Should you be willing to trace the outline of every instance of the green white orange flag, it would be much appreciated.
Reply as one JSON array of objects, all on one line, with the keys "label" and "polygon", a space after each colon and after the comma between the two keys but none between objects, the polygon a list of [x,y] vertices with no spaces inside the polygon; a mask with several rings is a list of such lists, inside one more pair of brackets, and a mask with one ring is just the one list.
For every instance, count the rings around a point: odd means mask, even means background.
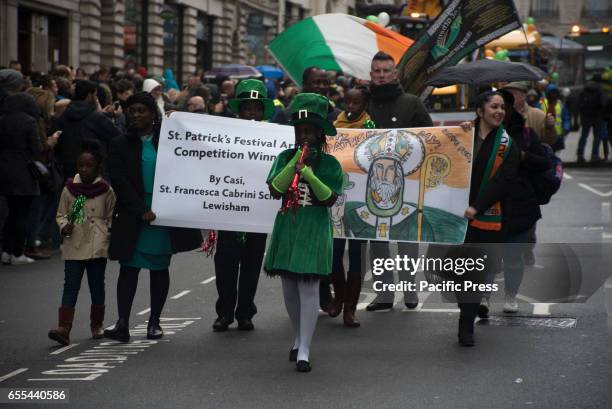
[{"label": "green white orange flag", "polygon": [[372,58],[378,51],[383,51],[391,55],[398,63],[414,41],[380,25],[360,18],[344,14],[324,14],[305,19],[289,27],[268,44],[267,49],[280,65],[297,84],[301,86],[302,73],[307,67],[314,66],[328,70],[340,71],[360,79],[370,79],[370,66]]}]

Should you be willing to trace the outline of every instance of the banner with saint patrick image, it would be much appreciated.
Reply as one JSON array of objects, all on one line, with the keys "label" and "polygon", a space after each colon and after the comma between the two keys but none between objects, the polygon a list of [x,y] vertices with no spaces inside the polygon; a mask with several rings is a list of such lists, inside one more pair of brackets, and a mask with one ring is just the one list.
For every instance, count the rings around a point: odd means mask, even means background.
[{"label": "banner with saint patrick image", "polygon": [[[344,172],[344,191],[330,211],[335,237],[387,240],[459,243],[464,240],[467,222],[463,215],[468,206],[472,152],[472,132],[464,132],[460,127],[433,127],[416,129],[338,129],[338,135],[327,139],[327,151],[339,160]],[[272,231],[275,217],[281,206],[281,201],[273,198],[266,183],[267,176],[274,161],[283,150],[294,149],[295,136],[293,127],[205,115],[178,112],[163,120],[158,150],[152,208],[157,217],[153,224],[170,226],[268,233]],[[309,188],[301,191],[300,203],[311,203]]]},{"label": "banner with saint patrick image", "polygon": [[468,222],[462,215],[468,206],[472,155],[472,134],[455,127],[440,128],[363,130],[339,129],[336,137],[329,139],[329,152],[339,159],[345,173],[344,193],[331,209],[335,236],[387,240],[456,243],[463,242]]}]

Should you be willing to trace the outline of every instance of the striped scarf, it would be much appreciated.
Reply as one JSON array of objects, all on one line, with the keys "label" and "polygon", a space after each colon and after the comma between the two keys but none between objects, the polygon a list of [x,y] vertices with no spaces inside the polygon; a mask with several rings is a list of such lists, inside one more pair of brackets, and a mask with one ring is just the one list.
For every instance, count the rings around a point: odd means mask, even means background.
[{"label": "striped scarf", "polygon": [[[502,124],[500,125],[495,136],[494,143],[479,191],[481,195],[488,183],[490,183],[497,174],[498,171],[510,152],[512,140],[505,130]],[[502,211],[500,202],[496,202],[494,205],[481,214],[475,216],[470,225],[481,230],[494,231],[501,231],[502,227]]]}]

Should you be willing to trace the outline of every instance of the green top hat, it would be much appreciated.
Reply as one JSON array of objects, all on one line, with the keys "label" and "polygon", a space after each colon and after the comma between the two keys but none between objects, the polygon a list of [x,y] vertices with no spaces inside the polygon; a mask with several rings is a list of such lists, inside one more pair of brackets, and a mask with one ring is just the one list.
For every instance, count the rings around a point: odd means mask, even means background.
[{"label": "green top hat", "polygon": [[312,93],[300,93],[293,98],[290,108],[291,118],[290,122],[292,126],[302,123],[311,123],[323,129],[326,135],[333,136],[337,134],[336,129],[331,122],[327,120],[328,109],[329,105],[329,100],[325,97],[321,95]]},{"label": "green top hat", "polygon": [[241,103],[247,101],[256,100],[262,102],[264,109],[263,119],[268,120],[274,115],[275,107],[272,99],[269,100],[266,88],[263,82],[255,79],[248,79],[240,82],[238,85],[235,93],[236,97],[229,100],[228,105],[233,112],[237,114],[239,113],[239,108]]}]

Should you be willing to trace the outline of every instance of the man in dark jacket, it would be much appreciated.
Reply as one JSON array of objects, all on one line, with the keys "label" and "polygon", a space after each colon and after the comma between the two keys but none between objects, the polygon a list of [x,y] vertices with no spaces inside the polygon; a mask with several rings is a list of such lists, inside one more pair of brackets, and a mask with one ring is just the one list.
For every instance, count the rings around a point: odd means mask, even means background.
[{"label": "man in dark jacket", "polygon": [[59,162],[65,179],[73,177],[76,173],[76,163],[83,139],[97,139],[101,144],[105,153],[107,152],[111,140],[120,134],[119,130],[113,123],[99,108],[97,97],[97,85],[91,81],[77,80],[74,97],[59,120],[58,126],[63,132],[55,149],[56,155]]},{"label": "man in dark jacket", "polygon": [[[429,127],[433,126],[431,119],[420,99],[414,95],[405,93],[398,82],[398,73],[394,59],[390,55],[383,52],[379,52],[373,57],[370,74],[371,78],[370,89],[371,97],[368,110],[370,116],[377,128],[396,128]],[[389,291],[378,292],[376,297],[366,308],[368,312],[393,308],[394,293]],[[370,259],[383,258],[390,258],[389,243],[372,241],[370,248]],[[398,247],[398,254],[414,258],[418,257],[418,244],[399,242]],[[418,307],[418,297],[416,292],[405,291],[404,296],[404,302],[407,308],[412,309]],[[394,282],[393,271],[386,270],[376,279],[387,284]],[[414,282],[414,276],[400,272],[400,280]]]},{"label": "man in dark jacket", "polygon": [[578,99],[578,106],[580,111],[582,128],[581,136],[579,140],[577,152],[577,162],[584,162],[584,151],[591,127],[593,130],[593,141],[591,153],[591,161],[596,162],[600,161],[599,148],[601,140],[601,135],[606,105],[606,98],[602,87],[599,83],[601,80],[601,76],[597,75],[592,80],[586,84]]}]

